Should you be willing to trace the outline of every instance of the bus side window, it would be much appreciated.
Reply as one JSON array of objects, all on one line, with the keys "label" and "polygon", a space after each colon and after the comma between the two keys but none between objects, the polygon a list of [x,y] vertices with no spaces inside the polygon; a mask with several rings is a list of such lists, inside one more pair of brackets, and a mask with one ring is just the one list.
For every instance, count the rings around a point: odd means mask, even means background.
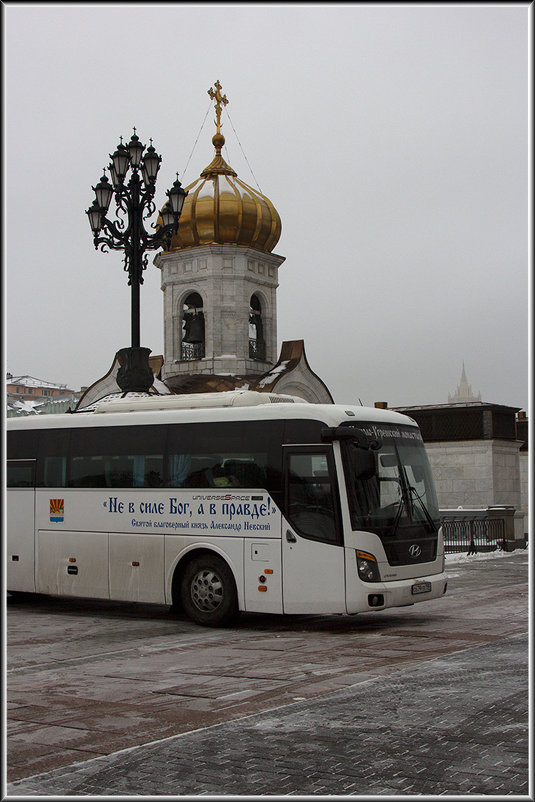
[{"label": "bus side window", "polygon": [[7,488],[21,487],[26,488],[33,488],[35,483],[35,461],[15,460],[7,460],[6,485]]},{"label": "bus side window", "polygon": [[109,456],[105,457],[105,474],[107,487],[132,487],[134,476],[134,458],[127,455]]},{"label": "bus side window", "polygon": [[249,452],[245,453],[241,451],[237,453],[229,451],[225,453],[178,455],[169,454],[169,478],[170,486],[177,487],[228,487],[260,489],[267,488],[266,465],[268,457],[266,453]]},{"label": "bus side window", "polygon": [[75,456],[70,460],[69,483],[69,487],[105,487],[104,465],[104,461],[102,457],[92,456],[94,457],[79,457]]},{"label": "bus side window", "polygon": [[37,485],[43,487],[66,487],[67,458],[68,446],[70,438],[70,431],[59,429],[48,429],[41,431],[39,446],[39,457],[38,466]]},{"label": "bus side window", "polygon": [[8,431],[6,434],[7,458],[18,460],[29,459],[36,460],[38,449],[39,435],[39,431]]},{"label": "bus side window", "polygon": [[97,487],[101,488],[163,487],[165,426],[124,426],[122,427],[95,427],[73,431],[70,454],[69,487]]},{"label": "bus side window", "polygon": [[266,488],[266,472],[264,467],[267,461],[267,455],[263,454],[252,454],[251,458],[245,459],[238,456],[237,460],[232,457],[224,459],[222,465],[223,468],[233,480],[231,485],[243,488]]},{"label": "bus side window", "polygon": [[65,456],[61,457],[52,456],[44,457],[43,464],[43,479],[42,486],[49,487],[64,487],[66,482],[66,468],[67,460]]},{"label": "bus side window", "polygon": [[171,487],[185,487],[185,482],[191,471],[191,456],[186,454],[168,454],[168,485]]},{"label": "bus side window", "polygon": [[282,460],[281,447],[284,421],[275,420],[270,421],[244,421],[176,424],[168,425],[166,480],[170,487],[236,487],[268,490],[279,504],[282,493]]},{"label": "bus side window", "polygon": [[163,457],[159,455],[137,455],[133,457],[133,487],[163,487]]}]

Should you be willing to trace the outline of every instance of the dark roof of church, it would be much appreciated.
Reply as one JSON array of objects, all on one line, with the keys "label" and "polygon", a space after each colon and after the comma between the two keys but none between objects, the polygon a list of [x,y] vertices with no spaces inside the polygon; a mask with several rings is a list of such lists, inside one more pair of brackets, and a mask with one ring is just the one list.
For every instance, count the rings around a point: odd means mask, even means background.
[{"label": "dark roof of church", "polygon": [[206,374],[194,374],[173,376],[165,381],[166,386],[174,393],[197,393],[220,392],[238,389],[246,389],[259,392],[271,393],[277,392],[277,384],[297,367],[303,360],[307,369],[323,386],[331,399],[332,404],[334,401],[325,383],[311,370],[306,357],[303,340],[283,341],[279,359],[275,366],[265,373],[260,375],[239,376]]},{"label": "dark roof of church", "polygon": [[[266,393],[276,393],[278,384],[302,363],[310,373],[324,388],[332,404],[334,401],[325,383],[311,370],[306,357],[303,340],[285,341],[282,345],[279,359],[276,365],[264,374],[247,375],[243,376],[204,374],[189,374],[173,376],[162,383],[160,376],[163,360],[161,356],[150,357],[149,362],[155,377],[155,382],[150,392],[154,394],[165,392],[180,394],[223,392],[238,389],[243,389]],[[108,373],[88,388],[77,405],[77,410],[85,409],[92,404],[107,396],[121,392],[115,378],[120,364],[116,355]],[[280,392],[285,393],[284,389]]]}]

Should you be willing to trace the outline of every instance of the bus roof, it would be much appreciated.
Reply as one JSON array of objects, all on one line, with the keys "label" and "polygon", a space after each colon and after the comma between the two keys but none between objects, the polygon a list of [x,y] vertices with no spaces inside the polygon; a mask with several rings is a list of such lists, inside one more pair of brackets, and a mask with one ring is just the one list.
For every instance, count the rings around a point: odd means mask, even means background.
[{"label": "bus roof", "polygon": [[247,420],[307,419],[321,421],[327,426],[335,426],[349,420],[417,426],[416,422],[408,416],[395,411],[354,405],[309,403],[296,397],[241,391],[231,391],[227,393],[214,393],[118,399],[99,406],[95,411],[10,418],[6,422],[6,430],[43,429],[163,424]]}]

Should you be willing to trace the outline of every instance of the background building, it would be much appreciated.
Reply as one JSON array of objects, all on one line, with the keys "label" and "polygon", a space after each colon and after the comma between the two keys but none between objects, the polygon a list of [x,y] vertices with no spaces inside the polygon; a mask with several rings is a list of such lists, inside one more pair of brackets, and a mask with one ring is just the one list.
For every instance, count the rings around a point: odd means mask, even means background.
[{"label": "background building", "polygon": [[526,542],[528,530],[528,421],[524,413],[518,408],[483,402],[471,392],[463,364],[461,381],[455,394],[449,395],[450,403],[436,405],[397,407],[397,411],[411,416],[420,426],[436,484],[440,510],[483,510],[498,507],[508,508],[514,516],[514,539]]},{"label": "background building", "polygon": [[479,392],[476,396],[472,391],[472,387],[467,381],[464,362],[463,362],[460,382],[454,394],[448,394],[448,404],[471,402],[476,401],[481,401],[481,393]]},{"label": "background building", "polygon": [[6,378],[6,394],[7,408],[6,413],[8,417],[20,415],[35,414],[47,414],[64,412],[75,407],[80,397],[80,392],[76,392],[65,385],[44,381],[28,375],[17,376],[7,373]]}]

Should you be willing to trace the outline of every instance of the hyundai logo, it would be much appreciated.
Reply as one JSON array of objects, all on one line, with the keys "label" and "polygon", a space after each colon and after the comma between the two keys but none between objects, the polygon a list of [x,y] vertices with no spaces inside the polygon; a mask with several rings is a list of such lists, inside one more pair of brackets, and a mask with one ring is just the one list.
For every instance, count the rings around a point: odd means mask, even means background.
[{"label": "hyundai logo", "polygon": [[417,544],[413,544],[408,549],[410,557],[414,559],[418,558],[421,554],[421,547]]}]

